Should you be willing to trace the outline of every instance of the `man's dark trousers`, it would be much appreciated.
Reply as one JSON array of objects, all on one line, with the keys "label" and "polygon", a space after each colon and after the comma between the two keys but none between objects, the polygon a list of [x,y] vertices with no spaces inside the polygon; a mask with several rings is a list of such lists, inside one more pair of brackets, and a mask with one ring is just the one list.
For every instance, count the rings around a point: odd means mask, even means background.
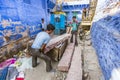
[{"label": "man's dark trousers", "polygon": [[32,55],[32,66],[35,67],[37,66],[37,57],[38,57],[42,59],[46,62],[46,71],[49,72],[52,68],[51,64],[51,60],[48,56],[43,53],[38,49],[35,49],[31,48],[30,50]]},{"label": "man's dark trousers", "polygon": [[73,35],[75,35],[75,45],[77,46],[78,45],[77,38],[77,30],[73,31],[71,31],[71,35],[72,34],[70,42],[73,42]]}]

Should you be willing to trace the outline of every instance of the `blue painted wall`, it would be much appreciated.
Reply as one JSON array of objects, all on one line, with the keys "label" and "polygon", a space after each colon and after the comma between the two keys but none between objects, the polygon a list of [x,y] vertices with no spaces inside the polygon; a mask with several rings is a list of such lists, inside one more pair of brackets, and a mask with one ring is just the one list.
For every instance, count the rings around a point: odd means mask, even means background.
[{"label": "blue painted wall", "polygon": [[98,21],[93,23],[91,30],[92,41],[93,45],[96,50],[97,55],[98,57],[99,63],[100,65],[105,78],[105,80],[109,80],[111,77],[111,73],[113,69],[120,68],[120,13],[117,14],[113,15],[115,16],[107,16],[107,17],[102,19]]},{"label": "blue painted wall", "polygon": [[77,15],[81,15],[81,17],[77,17],[77,21],[78,19],[80,21],[82,17],[82,10],[85,8],[89,8],[90,5],[88,4],[82,4],[78,5],[62,5],[62,11],[67,12],[67,21],[71,21],[73,16],[75,15],[73,14],[76,10],[77,14]]},{"label": "blue painted wall", "polygon": [[[49,17],[45,15],[47,15],[47,0],[0,0],[0,46],[2,46],[6,44],[12,40],[17,40],[25,36],[33,36],[37,34],[39,31],[40,33],[41,23],[40,25],[41,19],[42,18],[44,18],[46,22],[47,21],[47,17]],[[7,40],[6,36],[7,38],[8,36],[9,40]]]},{"label": "blue painted wall", "polygon": [[81,4],[79,5],[62,5],[62,10],[65,11],[65,10],[69,11],[74,10],[72,11],[76,10],[80,10],[84,8],[89,8],[89,4]]}]

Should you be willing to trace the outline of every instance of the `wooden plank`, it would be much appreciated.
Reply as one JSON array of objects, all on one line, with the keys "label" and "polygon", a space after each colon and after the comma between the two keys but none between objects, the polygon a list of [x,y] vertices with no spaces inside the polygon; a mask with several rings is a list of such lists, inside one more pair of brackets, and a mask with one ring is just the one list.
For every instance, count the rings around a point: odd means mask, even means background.
[{"label": "wooden plank", "polygon": [[67,41],[66,39],[66,41],[59,45],[54,48],[47,53],[47,54],[51,59],[55,61],[59,61],[61,58],[61,57],[63,54],[66,48],[67,44],[68,39]]},{"label": "wooden plank", "polygon": [[71,34],[65,34],[61,35],[50,40],[50,41],[47,45],[44,51],[44,53],[46,53],[52,49],[56,46],[60,44],[69,38],[70,38]]},{"label": "wooden plank", "polygon": [[61,71],[68,71],[69,69],[72,57],[75,45],[74,43],[70,43],[67,47],[58,65],[58,70]]},{"label": "wooden plank", "polygon": [[69,68],[68,74],[66,80],[82,80],[82,67],[81,54],[81,49],[78,47],[76,47],[75,50],[75,52],[74,52],[72,60],[70,70]]}]

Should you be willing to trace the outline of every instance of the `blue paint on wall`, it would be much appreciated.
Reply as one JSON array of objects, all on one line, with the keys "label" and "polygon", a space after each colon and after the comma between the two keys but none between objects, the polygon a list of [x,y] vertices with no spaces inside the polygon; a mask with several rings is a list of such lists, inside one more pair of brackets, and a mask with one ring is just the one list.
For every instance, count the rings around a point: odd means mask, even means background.
[{"label": "blue paint on wall", "polygon": [[0,47],[8,43],[5,36],[9,37],[10,41],[13,40],[17,40],[25,36],[24,33],[25,31],[27,34],[27,36],[31,37],[36,35],[37,33],[41,31],[41,18],[44,18],[46,22],[48,16],[46,16],[47,12],[47,0],[0,0]]},{"label": "blue paint on wall", "polygon": [[[67,21],[71,21],[72,20],[72,18],[75,15],[72,13],[77,12],[77,15],[80,15],[79,17],[77,17],[77,20],[81,21],[81,18],[82,18],[82,11],[84,8],[89,8],[90,5],[89,4],[80,4],[80,5],[68,5],[68,4],[64,4],[62,5],[62,11],[66,12],[67,13]],[[81,17],[80,17],[81,16]]]},{"label": "blue paint on wall", "polygon": [[80,10],[84,8],[89,8],[89,4],[81,4],[79,5],[62,5],[62,9],[63,11],[68,10],[68,11],[73,10]]},{"label": "blue paint on wall", "polygon": [[71,11],[67,14],[67,20],[70,21],[72,20],[73,14]]},{"label": "blue paint on wall", "polygon": [[91,30],[92,41],[93,45],[96,50],[97,55],[98,57],[99,63],[100,65],[105,78],[105,80],[109,80],[111,77],[111,73],[113,69],[120,68],[120,15],[119,15],[120,13],[117,14],[113,16],[107,16],[107,17],[102,19],[98,21],[93,23]]},{"label": "blue paint on wall", "polygon": [[53,9],[55,5],[55,0],[54,1],[52,0],[48,0],[47,3],[47,5],[49,9]]}]

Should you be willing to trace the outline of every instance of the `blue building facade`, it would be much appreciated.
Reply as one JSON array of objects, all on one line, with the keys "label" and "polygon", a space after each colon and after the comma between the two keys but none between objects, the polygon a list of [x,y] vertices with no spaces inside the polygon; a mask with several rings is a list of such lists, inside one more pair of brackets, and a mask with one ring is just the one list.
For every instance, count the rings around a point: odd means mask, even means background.
[{"label": "blue building facade", "polygon": [[115,69],[119,69],[120,67],[120,52],[119,54],[120,50],[120,12],[112,16],[109,16],[109,15],[105,18],[101,19],[98,21],[93,23],[91,30],[92,42],[97,54],[100,66],[101,66],[102,71],[105,78],[105,80],[110,80],[110,79],[112,75],[112,71]]},{"label": "blue building facade", "polygon": [[[51,3],[53,2],[49,0],[0,0],[0,47],[6,44],[12,40],[17,40],[23,37],[27,36],[31,37],[35,35],[39,32],[41,31],[41,18],[44,18],[47,23],[49,22],[47,18],[50,17],[46,14],[48,14],[48,6],[49,8],[48,3],[52,2]],[[54,7],[53,5],[52,8]]]},{"label": "blue building facade", "polygon": [[[69,5],[65,4],[63,5],[62,6],[62,11],[66,12],[67,16],[67,21],[71,21],[73,16],[76,16],[77,17],[77,20],[81,21],[82,15],[82,10],[85,8],[89,8],[90,5],[89,4],[85,4],[73,5]],[[75,14],[76,12],[76,15]]]}]

